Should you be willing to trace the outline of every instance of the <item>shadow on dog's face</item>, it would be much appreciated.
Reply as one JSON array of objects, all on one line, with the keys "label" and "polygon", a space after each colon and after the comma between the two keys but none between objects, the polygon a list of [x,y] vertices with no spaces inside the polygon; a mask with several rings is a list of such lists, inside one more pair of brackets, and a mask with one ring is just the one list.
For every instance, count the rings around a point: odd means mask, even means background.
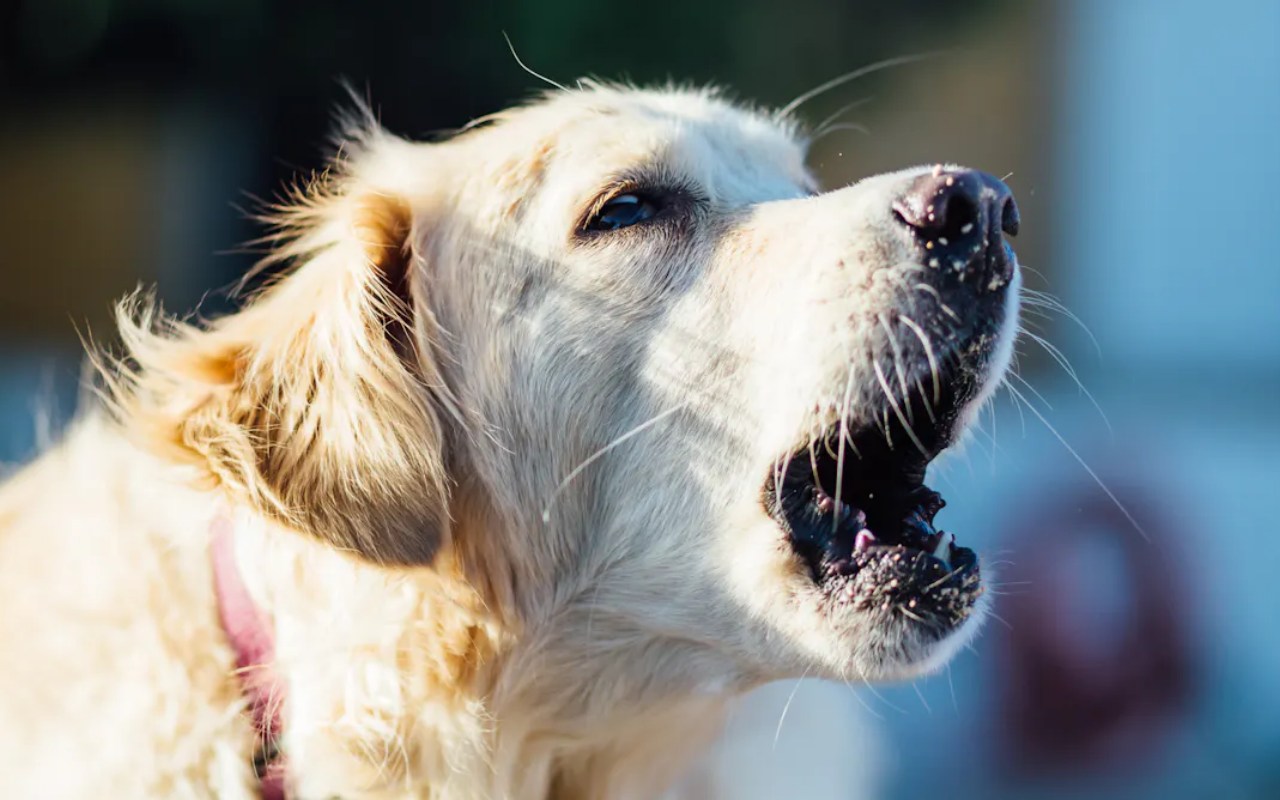
[{"label": "shadow on dog's face", "polygon": [[930,460],[954,442],[1001,379],[1012,352],[1020,277],[1005,236],[1017,232],[1017,211],[1005,185],[985,174],[956,167],[916,168],[819,194],[804,167],[804,148],[789,125],[697,93],[650,93],[594,87],[545,100],[428,149],[414,226],[425,305],[437,323],[442,375],[468,422],[450,437],[457,492],[501,534],[457,532],[482,538],[511,573],[520,613],[578,656],[636,660],[694,685],[738,685],[799,674],[872,679],[907,677],[939,665],[974,631],[983,608],[978,558],[933,523],[943,500],[922,483]]}]

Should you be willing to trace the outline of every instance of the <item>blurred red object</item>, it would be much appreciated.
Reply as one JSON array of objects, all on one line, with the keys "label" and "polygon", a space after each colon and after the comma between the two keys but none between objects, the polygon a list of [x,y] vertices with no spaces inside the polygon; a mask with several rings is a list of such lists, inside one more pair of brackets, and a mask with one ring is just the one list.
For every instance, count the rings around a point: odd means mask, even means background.
[{"label": "blurred red object", "polygon": [[1093,771],[1132,766],[1157,753],[1168,742],[1174,722],[1183,715],[1189,695],[1191,671],[1186,600],[1196,596],[1195,574],[1180,568],[1174,555],[1184,538],[1149,502],[1132,492],[1122,501],[1143,523],[1147,541],[1114,502],[1091,489],[1063,493],[1067,498],[1038,508],[1017,522],[1015,563],[1006,576],[1020,591],[1000,610],[1008,622],[999,692],[1005,755],[1013,771]]}]

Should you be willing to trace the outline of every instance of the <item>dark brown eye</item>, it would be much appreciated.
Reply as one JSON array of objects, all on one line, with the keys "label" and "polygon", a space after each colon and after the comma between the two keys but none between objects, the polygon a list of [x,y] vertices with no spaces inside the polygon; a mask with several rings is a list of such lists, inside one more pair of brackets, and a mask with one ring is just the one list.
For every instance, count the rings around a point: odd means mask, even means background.
[{"label": "dark brown eye", "polygon": [[657,214],[658,206],[651,198],[637,193],[628,193],[612,198],[603,205],[593,218],[589,220],[585,227],[585,231],[614,231],[647,221]]}]

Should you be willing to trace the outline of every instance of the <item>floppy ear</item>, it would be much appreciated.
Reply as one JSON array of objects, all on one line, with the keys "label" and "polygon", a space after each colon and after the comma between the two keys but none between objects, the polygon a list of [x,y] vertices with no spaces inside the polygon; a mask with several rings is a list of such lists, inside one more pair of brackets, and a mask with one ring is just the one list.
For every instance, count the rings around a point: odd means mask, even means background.
[{"label": "floppy ear", "polygon": [[[242,311],[203,327],[167,320],[136,300],[121,305],[120,323],[133,365],[112,375],[112,400],[131,428],[144,431],[150,441],[198,465],[206,476],[269,516],[336,546],[382,564],[424,564],[449,536],[449,479],[446,473],[441,411],[452,407],[434,361],[429,313],[421,302],[420,270],[415,270],[414,219],[407,198],[355,169],[306,189],[276,217],[287,243],[268,259],[293,261],[297,268],[255,298]],[[411,145],[376,132],[365,139],[366,149],[409,152]],[[360,158],[387,160],[386,154],[367,153]]]}]

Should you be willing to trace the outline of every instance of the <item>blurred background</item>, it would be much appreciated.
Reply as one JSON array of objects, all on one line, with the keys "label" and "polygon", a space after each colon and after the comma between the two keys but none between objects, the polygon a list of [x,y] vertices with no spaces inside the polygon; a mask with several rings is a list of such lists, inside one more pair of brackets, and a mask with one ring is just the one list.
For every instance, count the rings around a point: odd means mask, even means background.
[{"label": "blurred background", "polygon": [[774,107],[832,76],[886,58],[943,49],[947,56],[872,74],[806,104],[803,115],[814,125],[856,102],[812,149],[812,166],[829,188],[907,164],[955,161],[1009,177],[1024,220],[1017,244],[1029,287],[1052,297],[1031,296],[1017,378],[963,451],[937,467],[931,481],[954,503],[940,519],[993,561],[996,619],[946,673],[908,685],[869,690],[791,683],[768,693],[762,735],[739,744],[764,796],[806,796],[796,785],[770,787],[770,761],[824,752],[804,713],[782,716],[787,701],[834,717],[862,744],[846,754],[848,798],[1280,798],[1280,540],[1273,514],[1280,483],[1280,263],[1280,4],[1271,0],[1065,0],[1030,2],[700,0],[671,8],[590,1],[347,3],[326,0],[6,0],[0,11],[0,461],[14,464],[33,454],[74,409],[82,362],[80,335],[110,340],[109,302],[141,283],[156,286],[168,307],[217,313],[235,304],[226,290],[254,261],[241,245],[259,232],[243,211],[320,161],[342,77],[370,95],[390,130],[425,137],[518,101],[540,85],[512,61],[503,30],[531,68],[565,83],[580,75],[719,83]]}]

